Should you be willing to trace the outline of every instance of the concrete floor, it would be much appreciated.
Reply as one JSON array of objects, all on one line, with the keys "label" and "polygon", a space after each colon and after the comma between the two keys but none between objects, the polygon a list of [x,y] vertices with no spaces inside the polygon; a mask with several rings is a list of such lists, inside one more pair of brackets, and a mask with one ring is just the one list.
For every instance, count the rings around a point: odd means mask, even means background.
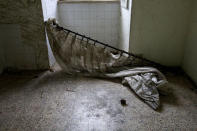
[{"label": "concrete floor", "polygon": [[[167,73],[167,77],[170,83],[166,86],[161,88],[161,108],[157,111],[152,110],[152,109],[140,100],[139,100],[135,94],[126,87],[121,85],[118,80],[113,80],[115,81],[94,78],[80,77],[73,77],[65,75],[63,72],[59,71],[54,72],[46,71],[47,72],[38,73],[34,72],[32,73],[8,74],[0,77],[0,130],[26,131],[35,130],[43,130],[50,131],[48,130],[83,131],[134,131],[132,130],[140,131],[175,130],[179,131],[184,130],[193,131],[197,131],[197,95],[195,91],[191,89],[193,86],[184,76],[171,73]],[[120,102],[121,99],[125,99],[127,103],[127,106],[122,106]]]}]

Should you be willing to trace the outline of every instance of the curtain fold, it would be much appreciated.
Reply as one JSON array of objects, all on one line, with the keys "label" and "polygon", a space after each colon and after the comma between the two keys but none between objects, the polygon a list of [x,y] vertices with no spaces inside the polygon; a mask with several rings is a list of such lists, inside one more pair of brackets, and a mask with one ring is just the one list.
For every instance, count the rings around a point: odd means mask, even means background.
[{"label": "curtain fold", "polygon": [[127,85],[143,100],[151,107],[154,109],[158,108],[160,104],[159,99],[159,93],[156,88],[168,82],[165,77],[161,72],[154,68],[147,66],[151,66],[151,63],[148,62],[141,59],[130,56],[129,57],[124,55],[120,52],[103,47],[96,44],[95,46],[91,41],[85,40],[76,35],[62,29],[57,28],[57,24],[56,24],[55,20],[48,20],[46,24],[47,36],[48,34],[50,44],[54,55],[58,63],[65,72],[69,74],[76,74],[88,76],[107,78],[118,78],[122,79],[122,83]]}]

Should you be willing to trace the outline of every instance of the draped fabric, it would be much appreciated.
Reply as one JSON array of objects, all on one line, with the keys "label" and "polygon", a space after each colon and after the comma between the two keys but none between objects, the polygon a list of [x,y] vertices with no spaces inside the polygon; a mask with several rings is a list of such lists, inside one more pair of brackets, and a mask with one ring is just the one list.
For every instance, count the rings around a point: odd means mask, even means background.
[{"label": "draped fabric", "polygon": [[159,100],[159,94],[156,87],[163,85],[167,82],[165,78],[161,72],[154,68],[148,67],[146,66],[150,66],[150,63],[135,57],[131,56],[127,56],[118,51],[114,50],[104,47],[95,44],[91,41],[86,40],[79,36],[71,33],[62,29],[58,28],[57,23],[53,20],[47,20],[46,27],[47,33],[52,50],[56,60],[65,72],[69,74],[82,75],[96,77],[108,78],[110,79],[114,78],[118,78],[122,79],[122,83],[129,86],[135,93],[151,107],[154,109],[158,108],[160,103]]}]

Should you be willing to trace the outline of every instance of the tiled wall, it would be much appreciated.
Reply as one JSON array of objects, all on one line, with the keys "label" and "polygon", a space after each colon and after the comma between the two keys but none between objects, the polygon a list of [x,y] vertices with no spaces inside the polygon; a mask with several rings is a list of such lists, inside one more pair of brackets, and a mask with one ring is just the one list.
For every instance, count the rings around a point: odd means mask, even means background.
[{"label": "tiled wall", "polygon": [[120,6],[119,2],[112,2],[108,3],[104,2],[99,2],[97,3],[64,3],[58,4],[58,9],[59,23],[63,26],[74,31],[84,34],[105,43],[118,47],[119,39],[120,18]]}]

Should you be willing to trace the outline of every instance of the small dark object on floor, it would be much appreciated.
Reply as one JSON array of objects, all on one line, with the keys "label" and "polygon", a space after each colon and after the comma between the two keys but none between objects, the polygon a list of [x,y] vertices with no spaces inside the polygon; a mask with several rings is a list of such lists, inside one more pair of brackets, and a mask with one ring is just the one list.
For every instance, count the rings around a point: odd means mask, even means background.
[{"label": "small dark object on floor", "polygon": [[120,101],[122,106],[127,106],[126,100],[125,99],[121,99]]}]

